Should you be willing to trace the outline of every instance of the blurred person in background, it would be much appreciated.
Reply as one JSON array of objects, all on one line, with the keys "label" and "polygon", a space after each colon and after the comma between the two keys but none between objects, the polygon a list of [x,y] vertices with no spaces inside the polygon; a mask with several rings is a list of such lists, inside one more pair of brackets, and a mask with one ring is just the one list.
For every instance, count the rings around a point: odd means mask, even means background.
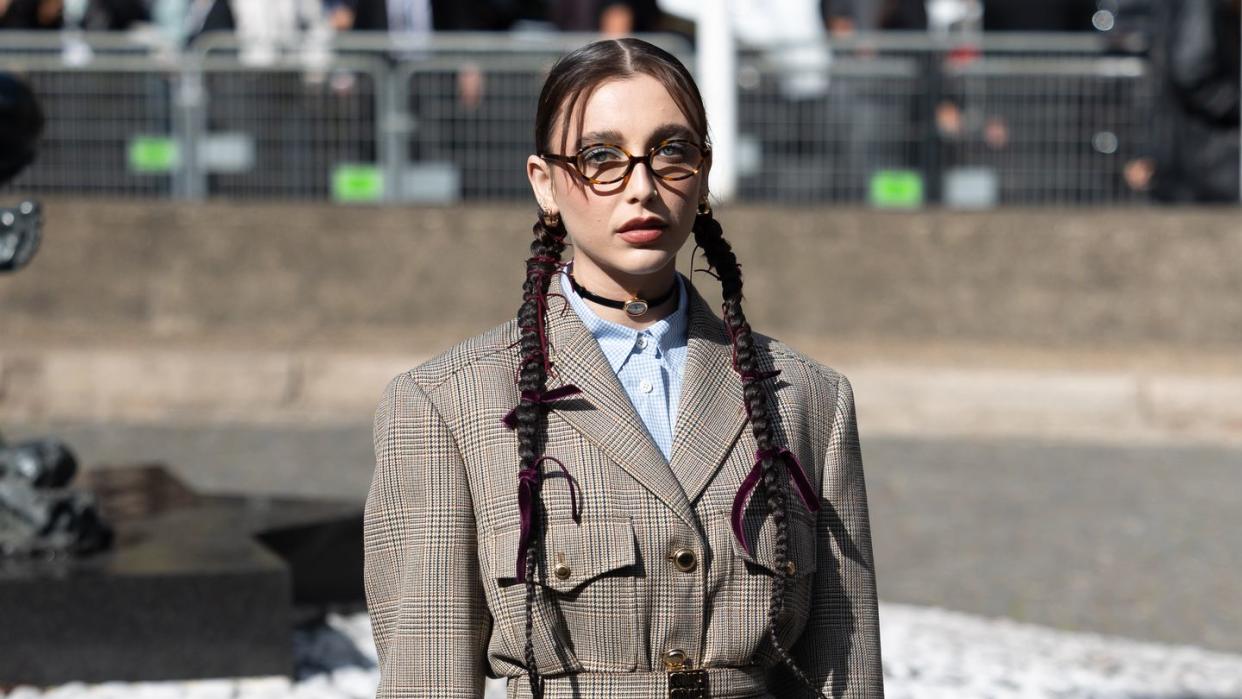
[{"label": "blurred person in background", "polygon": [[63,0],[0,0],[0,29],[34,30],[45,29],[61,29],[63,24]]},{"label": "blurred person in background", "polygon": [[81,0],[66,2],[62,0],[0,0],[0,28],[19,29],[52,29],[73,28],[91,31],[127,30],[137,23],[151,21],[151,15],[147,0]]},{"label": "blurred person in background", "polygon": [[192,40],[201,34],[212,32],[231,31],[236,30],[236,21],[229,0],[191,0],[186,17],[186,35],[188,40]]},{"label": "blurred person in background", "polygon": [[1162,5],[1153,17],[1154,36],[1152,50],[1153,65],[1162,77],[1162,116],[1166,122],[1155,141],[1162,147],[1147,170],[1129,170],[1126,176],[1132,187],[1142,188],[1144,176],[1151,176],[1151,191],[1156,200],[1172,203],[1235,202],[1239,200],[1240,116],[1240,0],[1180,0]]},{"label": "blurred person in background", "polygon": [[983,0],[983,31],[1036,31],[1040,32],[1089,31],[1094,30],[1092,18],[1099,9],[1096,0]]},{"label": "blurred person in background", "polygon": [[324,4],[331,26],[338,31],[388,31],[404,33],[428,33],[434,31],[475,30],[480,31],[509,29],[519,10],[519,2],[515,0],[327,0]]},{"label": "blurred person in background", "polygon": [[[211,32],[236,32],[242,44],[242,58],[245,62],[265,64],[271,62],[279,49],[305,48],[308,37],[324,37],[328,29],[326,18],[321,0],[191,0],[184,12],[187,36],[192,41],[200,35]],[[165,9],[174,18],[180,8]]]},{"label": "blurred person in background", "polygon": [[924,31],[929,27],[925,0],[821,0],[821,10],[830,33],[838,37],[851,35],[857,31]]},{"label": "blurred person in background", "polygon": [[236,20],[238,33],[242,40],[254,43],[295,47],[301,42],[305,34],[327,26],[320,0],[230,0],[232,14]]},{"label": "blurred person in background", "polygon": [[548,16],[552,23],[561,31],[599,32],[610,35],[621,35],[655,30],[659,24],[660,12],[655,0],[549,0]]},{"label": "blurred person in background", "polygon": [[95,31],[117,31],[130,29],[134,24],[151,21],[150,9],[147,0],[91,0],[81,23],[83,29]]}]

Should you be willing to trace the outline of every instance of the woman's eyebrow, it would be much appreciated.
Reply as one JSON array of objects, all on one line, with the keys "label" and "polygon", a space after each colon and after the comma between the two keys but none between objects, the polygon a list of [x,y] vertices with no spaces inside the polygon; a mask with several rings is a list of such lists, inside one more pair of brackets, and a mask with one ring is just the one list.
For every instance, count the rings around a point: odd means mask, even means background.
[{"label": "woman's eyebrow", "polygon": [[674,137],[683,137],[689,139],[693,139],[693,131],[685,125],[673,123],[669,123],[659,126],[653,133],[649,140],[648,146],[652,146],[661,141]]},{"label": "woman's eyebrow", "polygon": [[578,140],[578,148],[586,147],[586,145],[602,143],[619,144],[624,141],[624,137],[618,131],[612,130],[602,130],[582,134]]},{"label": "woman's eyebrow", "polygon": [[[684,125],[674,123],[662,124],[654,130],[648,139],[647,146],[653,146],[663,140],[676,136],[689,138],[693,137],[692,131]],[[588,145],[601,143],[622,144],[625,139],[621,132],[614,130],[600,130],[582,134],[578,140],[577,148],[580,149]]]}]

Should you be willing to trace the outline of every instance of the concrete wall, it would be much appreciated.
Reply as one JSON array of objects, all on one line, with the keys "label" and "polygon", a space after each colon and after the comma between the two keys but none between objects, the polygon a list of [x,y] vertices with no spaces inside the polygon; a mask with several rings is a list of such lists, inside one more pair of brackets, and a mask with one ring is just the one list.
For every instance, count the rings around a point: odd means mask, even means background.
[{"label": "concrete wall", "polygon": [[[400,332],[442,346],[510,316],[517,308],[533,205],[444,208],[375,208],[304,204],[118,202],[47,199],[45,246],[27,270],[0,278],[0,342],[43,335],[212,338],[282,344],[363,338],[373,332]],[[1155,343],[1199,349],[1242,346],[1242,217],[1237,209],[1011,210],[983,213],[926,212],[907,214],[825,208],[762,208],[725,206],[720,216],[745,270],[749,312],[754,326],[779,337],[1005,342],[1055,347]],[[717,283],[706,274],[695,274],[695,282],[713,299]]]}]

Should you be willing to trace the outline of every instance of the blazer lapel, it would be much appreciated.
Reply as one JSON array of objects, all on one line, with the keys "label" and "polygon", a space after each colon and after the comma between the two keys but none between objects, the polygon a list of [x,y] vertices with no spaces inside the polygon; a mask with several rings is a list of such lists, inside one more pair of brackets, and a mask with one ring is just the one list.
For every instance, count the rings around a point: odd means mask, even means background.
[{"label": "blazer lapel", "polygon": [[[558,378],[549,381],[549,386],[573,384],[582,390],[582,394],[569,399],[554,408],[557,415],[602,450],[689,526],[697,529],[692,509],[680,482],[649,434],[595,339],[568,304],[550,303],[547,314],[547,330],[553,354],[553,368]],[[562,294],[559,273],[550,282],[549,295]],[[572,402],[588,403],[590,408],[577,409]]]},{"label": "blazer lapel", "polygon": [[682,391],[677,410],[671,461],[689,500],[694,503],[708,486],[735,443],[747,421],[744,406],[741,380],[732,367],[732,348],[723,324],[692,284],[686,284],[689,292],[688,345],[683,374]]}]

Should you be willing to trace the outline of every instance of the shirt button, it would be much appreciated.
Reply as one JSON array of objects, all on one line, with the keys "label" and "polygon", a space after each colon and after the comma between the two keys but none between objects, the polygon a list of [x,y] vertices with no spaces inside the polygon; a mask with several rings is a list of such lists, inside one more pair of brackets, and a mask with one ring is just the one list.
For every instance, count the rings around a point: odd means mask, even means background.
[{"label": "shirt button", "polygon": [[650,393],[653,389],[653,385],[649,381],[643,380],[639,382],[639,388],[641,392],[646,393]]},{"label": "shirt button", "polygon": [[639,335],[637,339],[637,346],[641,349],[645,349],[648,343],[647,337],[643,335]]}]

